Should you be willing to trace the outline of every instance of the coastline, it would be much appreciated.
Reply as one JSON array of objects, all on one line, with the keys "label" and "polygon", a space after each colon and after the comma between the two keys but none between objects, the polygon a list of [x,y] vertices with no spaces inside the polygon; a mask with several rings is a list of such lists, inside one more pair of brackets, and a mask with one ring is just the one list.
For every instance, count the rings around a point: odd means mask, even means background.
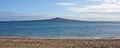
[{"label": "coastline", "polygon": [[112,37],[108,36],[102,37],[103,36],[94,37],[96,36],[92,37],[94,36],[89,37],[91,36],[87,37],[73,37],[75,36],[67,37],[19,37],[11,36],[13,37],[7,36],[0,36],[0,38],[26,38],[39,39],[120,39],[120,37]]},{"label": "coastline", "polygon": [[34,38],[0,38],[0,48],[9,48],[7,47],[12,48],[120,48],[120,39],[48,39]]}]

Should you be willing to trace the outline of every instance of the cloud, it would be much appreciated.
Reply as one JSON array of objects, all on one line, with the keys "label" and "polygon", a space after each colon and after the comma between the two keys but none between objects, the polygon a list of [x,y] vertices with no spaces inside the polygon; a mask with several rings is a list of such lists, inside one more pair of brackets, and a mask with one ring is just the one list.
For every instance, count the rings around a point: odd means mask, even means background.
[{"label": "cloud", "polygon": [[89,6],[84,8],[74,7],[67,8],[70,10],[78,13],[109,13],[116,12],[120,12],[120,5],[116,4],[101,4],[99,5]]},{"label": "cloud", "polygon": [[115,3],[120,1],[120,0],[89,0],[92,1],[97,1],[107,3]]},{"label": "cloud", "polygon": [[34,15],[25,13],[23,14],[24,13],[13,12],[1,11],[0,12],[0,21],[11,21],[24,20],[39,20],[43,19],[54,18],[50,16],[40,15]]},{"label": "cloud", "polygon": [[76,3],[77,7],[73,5],[69,6],[62,5],[64,6],[62,7],[64,7],[68,10],[73,12],[74,13],[79,14],[79,16],[74,15],[64,16],[65,17],[74,19],[83,20],[90,20],[95,21],[99,20],[100,22],[100,20],[105,21],[120,21],[120,0],[88,0],[91,2],[101,2],[101,3],[93,5],[88,5],[83,7],[79,7],[78,5],[79,5],[78,1],[77,4]]},{"label": "cloud", "polygon": [[0,16],[31,16],[32,14],[23,13],[19,13],[10,11],[0,11]]},{"label": "cloud", "polygon": [[105,15],[99,14],[101,15],[95,14],[86,14],[81,16],[71,15],[64,15],[63,18],[66,18],[78,20],[89,21],[120,21],[120,16],[116,16],[110,15],[111,16],[107,15]]},{"label": "cloud", "polygon": [[[66,5],[74,5],[70,3],[69,4],[67,3],[59,3],[62,5],[67,8],[67,9],[77,13],[115,13],[120,12],[120,4],[118,2],[117,4],[117,0],[105,0],[107,1],[103,0],[89,0],[92,1],[102,1],[106,3],[102,3],[97,5],[87,6],[82,8],[80,7],[75,7],[73,6],[69,7],[71,6],[67,7]],[[116,3],[108,3],[110,2],[114,2]]]},{"label": "cloud", "polygon": [[73,6],[77,4],[73,3],[56,3],[57,5],[66,6]]}]

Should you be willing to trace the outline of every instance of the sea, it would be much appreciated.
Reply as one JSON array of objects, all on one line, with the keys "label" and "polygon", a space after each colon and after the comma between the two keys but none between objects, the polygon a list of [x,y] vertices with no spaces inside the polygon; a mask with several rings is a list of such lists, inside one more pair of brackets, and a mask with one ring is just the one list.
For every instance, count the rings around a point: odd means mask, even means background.
[{"label": "sea", "polygon": [[0,23],[0,37],[7,38],[13,38],[11,37],[16,38],[53,38],[57,39],[55,38],[60,39],[82,39],[80,38],[85,39],[102,39],[100,38],[105,39],[115,39],[120,37],[120,24],[119,22],[115,23],[117,22],[83,22],[85,21],[81,22],[72,22],[74,21],[68,22],[66,22],[62,21],[64,22],[57,21],[59,22],[55,21],[24,21],[26,22],[22,21],[21,22],[19,21],[11,22],[7,21],[9,22],[3,21],[1,22]]}]

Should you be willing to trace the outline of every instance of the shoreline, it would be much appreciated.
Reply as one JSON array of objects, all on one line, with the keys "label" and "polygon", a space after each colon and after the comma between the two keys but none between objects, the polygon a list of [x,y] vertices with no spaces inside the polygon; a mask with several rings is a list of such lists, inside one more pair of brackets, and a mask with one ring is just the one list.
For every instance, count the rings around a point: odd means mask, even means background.
[{"label": "shoreline", "polygon": [[25,38],[38,39],[120,39],[120,37],[12,37],[4,36],[0,36],[0,38]]},{"label": "shoreline", "polygon": [[38,39],[34,38],[0,38],[0,48],[9,48],[7,47],[12,48],[120,48],[120,39],[44,39],[36,38]]}]

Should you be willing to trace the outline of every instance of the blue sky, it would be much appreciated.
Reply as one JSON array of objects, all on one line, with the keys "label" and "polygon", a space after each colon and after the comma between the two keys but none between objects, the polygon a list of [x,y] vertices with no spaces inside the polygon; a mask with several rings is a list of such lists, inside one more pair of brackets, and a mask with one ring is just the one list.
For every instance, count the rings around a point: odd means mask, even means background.
[{"label": "blue sky", "polygon": [[[28,14],[34,14],[34,15],[54,15],[54,14],[58,14],[59,16],[60,14],[64,14],[65,12],[69,12],[69,11],[67,11],[65,9],[63,9],[64,8],[57,5],[55,3],[59,3],[59,2],[68,2],[63,0],[0,0],[0,11],[6,11],[6,12],[28,13]],[[69,1],[69,0],[68,1]]]},{"label": "blue sky", "polygon": [[120,1],[118,0],[0,0],[0,19],[1,21],[8,20],[8,21],[11,20],[9,21],[14,20],[34,20],[32,19],[36,20],[48,18],[53,18],[57,16],[57,17],[68,18],[77,20],[81,20],[96,21],[120,21]]}]

